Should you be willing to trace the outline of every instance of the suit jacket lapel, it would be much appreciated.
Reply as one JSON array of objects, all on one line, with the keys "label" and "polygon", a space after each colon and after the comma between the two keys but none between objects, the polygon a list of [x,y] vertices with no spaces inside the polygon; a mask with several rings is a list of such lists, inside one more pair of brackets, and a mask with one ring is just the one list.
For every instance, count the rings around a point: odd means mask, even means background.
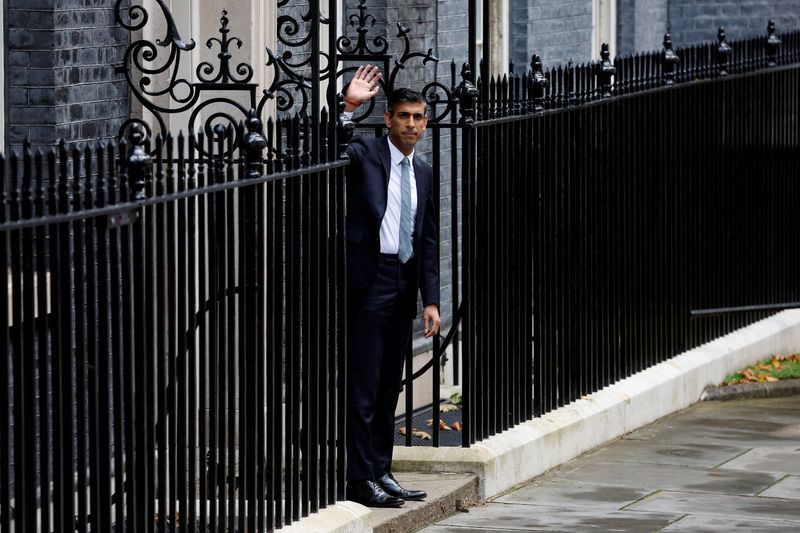
[{"label": "suit jacket lapel", "polygon": [[388,143],[388,136],[385,135],[378,140],[378,145],[379,157],[383,167],[384,173],[384,185],[388,191],[388,186],[390,177],[391,165],[391,155]]}]

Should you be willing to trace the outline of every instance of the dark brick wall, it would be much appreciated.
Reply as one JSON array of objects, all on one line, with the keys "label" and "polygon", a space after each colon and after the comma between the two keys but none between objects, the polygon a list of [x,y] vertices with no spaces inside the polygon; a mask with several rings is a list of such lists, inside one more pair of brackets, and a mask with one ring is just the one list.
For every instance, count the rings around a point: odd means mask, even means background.
[{"label": "dark brick wall", "polygon": [[662,48],[663,36],[667,32],[668,20],[668,0],[617,0],[617,55],[625,55],[637,51],[645,51],[658,49]]},{"label": "dark brick wall", "polygon": [[800,27],[800,0],[671,0],[669,12],[673,41],[678,45],[714,40],[719,26],[724,26],[729,39],[745,38],[766,33],[767,19],[775,19],[779,31],[788,31]]},{"label": "dark brick wall", "polygon": [[114,19],[114,0],[8,0],[8,94],[9,106],[7,135],[10,146],[18,146],[27,136],[36,145],[54,144],[61,137],[70,142],[113,138],[128,114],[127,91],[124,80],[113,72],[115,65],[120,63],[129,40],[127,31],[117,26]]},{"label": "dark brick wall", "polygon": [[564,64],[570,60],[574,62],[583,62],[591,59],[592,27],[592,0],[510,0],[510,59],[516,65],[525,65],[527,67],[514,69],[520,71],[527,69],[532,54],[538,54],[546,66]]},{"label": "dark brick wall", "polygon": [[10,146],[19,145],[27,136],[36,144],[52,143],[55,138],[54,53],[54,25],[53,0],[6,0],[7,53],[6,72],[8,84],[6,97],[8,109],[6,127],[6,139]]}]

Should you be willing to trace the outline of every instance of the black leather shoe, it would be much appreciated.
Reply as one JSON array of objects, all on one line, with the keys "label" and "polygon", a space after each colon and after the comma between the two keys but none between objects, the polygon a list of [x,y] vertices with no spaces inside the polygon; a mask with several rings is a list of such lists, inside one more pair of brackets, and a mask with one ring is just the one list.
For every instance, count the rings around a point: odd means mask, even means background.
[{"label": "black leather shoe", "polygon": [[404,500],[386,493],[377,482],[369,480],[349,481],[346,487],[346,495],[347,499],[369,507],[400,507],[404,504]]},{"label": "black leather shoe", "polygon": [[402,500],[422,500],[427,497],[427,492],[420,490],[408,490],[399,485],[391,473],[387,473],[377,479],[378,483],[385,493],[391,496],[404,499]]}]

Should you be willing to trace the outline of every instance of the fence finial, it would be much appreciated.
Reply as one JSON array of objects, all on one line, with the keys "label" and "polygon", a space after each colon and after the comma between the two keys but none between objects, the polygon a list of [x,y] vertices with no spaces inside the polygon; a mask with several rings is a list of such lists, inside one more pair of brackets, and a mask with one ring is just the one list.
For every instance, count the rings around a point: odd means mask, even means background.
[{"label": "fence finial", "polygon": [[544,101],[545,90],[549,82],[543,72],[543,68],[541,59],[537,54],[533,54],[531,60],[531,73],[532,95],[534,106],[534,112],[543,111],[544,107],[543,105]]},{"label": "fence finial", "polygon": [[776,30],[776,26],[774,20],[769,20],[767,28],[768,36],[766,42],[767,66],[772,67],[776,66],[778,50],[781,44],[781,39],[775,34]]},{"label": "fence finial", "polygon": [[479,92],[477,88],[472,82],[473,73],[469,64],[465,62],[462,67],[461,74],[462,80],[455,90],[454,95],[458,98],[461,117],[459,121],[462,124],[473,124],[476,118],[476,102]]},{"label": "fence finial", "polygon": [[146,199],[145,190],[145,176],[150,170],[151,158],[144,146],[146,136],[145,131],[142,125],[138,123],[134,123],[131,127],[129,136],[131,144],[129,154],[127,158],[130,188],[131,200],[138,201]]},{"label": "fence finial", "polygon": [[602,43],[601,50],[601,59],[597,66],[596,74],[602,98],[612,97],[612,78],[617,71],[610,60],[610,49],[608,43]]},{"label": "fence finial", "polygon": [[676,75],[676,68],[680,61],[680,59],[674,51],[673,48],[673,43],[669,33],[665,33],[663,42],[662,59],[662,82],[666,85],[671,85],[674,83]]},{"label": "fence finial", "polygon": [[244,137],[243,143],[246,157],[247,175],[247,179],[255,179],[261,176],[262,151],[267,145],[267,141],[262,132],[262,124],[255,109],[251,108],[247,119],[245,125],[247,132]]},{"label": "fence finial", "polygon": [[720,27],[718,31],[718,46],[716,51],[717,71],[718,76],[726,76],[728,73],[728,67],[732,50],[726,39],[726,35],[724,27]]}]

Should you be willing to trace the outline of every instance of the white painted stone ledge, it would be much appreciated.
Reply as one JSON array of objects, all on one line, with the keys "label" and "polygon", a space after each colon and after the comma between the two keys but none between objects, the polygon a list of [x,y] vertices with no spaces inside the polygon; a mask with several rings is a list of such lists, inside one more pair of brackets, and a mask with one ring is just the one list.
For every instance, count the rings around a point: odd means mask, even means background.
[{"label": "white painted stone ledge", "polygon": [[372,512],[369,508],[351,501],[341,501],[337,503],[281,529],[285,533],[372,533],[372,527],[368,525],[366,519]]},{"label": "white painted stone ledge", "polygon": [[478,443],[469,448],[395,447],[393,465],[395,471],[436,472],[470,472],[479,476],[479,496],[484,499],[498,495],[520,483],[527,481],[590,450],[663,417],[696,403],[707,385],[717,384],[728,374],[768,355],[800,351],[800,310],[787,310],[677,356],[609,386],[587,397]]}]

